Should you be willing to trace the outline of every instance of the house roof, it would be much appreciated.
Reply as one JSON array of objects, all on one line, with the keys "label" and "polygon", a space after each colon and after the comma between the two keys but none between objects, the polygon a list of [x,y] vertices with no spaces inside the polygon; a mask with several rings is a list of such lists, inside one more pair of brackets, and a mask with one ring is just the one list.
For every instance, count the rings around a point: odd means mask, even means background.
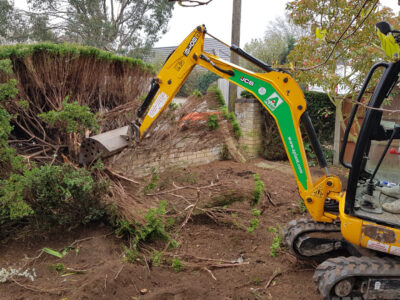
[{"label": "house roof", "polygon": [[[214,39],[210,38],[205,38],[204,43],[204,51],[215,55],[225,60],[230,61],[230,50],[226,46]],[[169,47],[157,47],[151,49],[149,55],[146,56],[144,60],[147,62],[151,62],[153,63],[159,61],[163,61],[167,58],[169,54],[177,48],[177,46],[171,46]]]}]

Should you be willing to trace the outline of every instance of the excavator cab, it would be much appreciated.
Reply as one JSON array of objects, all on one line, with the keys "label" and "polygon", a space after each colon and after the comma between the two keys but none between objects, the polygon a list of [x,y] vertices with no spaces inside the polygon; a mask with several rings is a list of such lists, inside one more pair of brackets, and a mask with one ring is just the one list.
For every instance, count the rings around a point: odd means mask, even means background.
[{"label": "excavator cab", "polygon": [[[378,63],[372,67],[364,83],[354,106],[344,133],[344,139],[340,155],[340,163],[350,170],[345,201],[345,210],[346,214],[383,225],[400,228],[400,154],[400,115],[394,111],[400,111],[400,102],[393,91],[399,79],[400,61],[389,63]],[[375,73],[379,71],[383,73],[368,102],[362,101],[369,82]],[[350,163],[344,161],[344,156],[348,143],[350,132],[358,133],[358,137],[355,145],[352,159]],[[380,26],[384,29],[388,28],[386,23]],[[356,117],[357,112],[364,118]]]}]

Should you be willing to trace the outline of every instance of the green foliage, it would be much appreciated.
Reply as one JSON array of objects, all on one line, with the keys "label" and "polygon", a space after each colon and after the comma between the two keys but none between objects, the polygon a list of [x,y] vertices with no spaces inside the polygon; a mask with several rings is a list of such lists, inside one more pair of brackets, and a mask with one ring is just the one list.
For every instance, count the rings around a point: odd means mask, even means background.
[{"label": "green foliage", "polygon": [[307,108],[315,129],[318,137],[321,143],[332,143],[333,141],[334,130],[331,129],[335,127],[335,107],[331,101],[330,102],[329,96],[325,93],[311,91],[309,92],[304,92],[305,97],[307,101]]},{"label": "green foliage", "polygon": [[171,103],[168,105],[169,110],[174,111],[176,111],[178,108],[178,104],[173,102],[169,102]]},{"label": "green foliage", "polygon": [[132,249],[124,245],[123,244],[124,255],[124,259],[129,262],[134,263],[137,261],[138,257],[138,251],[137,253],[136,249]]},{"label": "green foliage", "polygon": [[167,227],[171,225],[171,220],[165,218],[166,201],[161,201],[158,207],[150,209],[145,216],[145,222],[143,225],[139,224],[133,224],[127,220],[120,217],[118,217],[111,223],[115,228],[115,232],[117,236],[128,236],[132,243],[130,248],[124,246],[125,257],[131,262],[135,262],[139,254],[138,248],[140,243],[154,240],[155,239],[161,239],[170,243],[171,248],[177,247],[178,243],[170,237],[170,236],[167,232]]},{"label": "green foliage", "polygon": [[156,238],[160,238],[166,241],[170,241],[171,239],[169,235],[166,230],[166,225],[163,219],[165,213],[166,201],[161,201],[159,207],[150,209],[145,216],[145,221],[146,221],[145,225],[141,226],[137,226],[134,235],[135,235],[133,241],[132,245],[134,251],[137,251],[138,244],[143,241],[147,241]]},{"label": "green foliage", "polygon": [[65,248],[62,253],[58,251],[57,251],[46,247],[42,249],[43,251],[44,252],[45,252],[58,258],[61,258],[67,254],[67,250]]},{"label": "green foliage", "polygon": [[152,265],[158,267],[156,266],[160,266],[162,263],[162,252],[156,251],[155,250],[152,260]]},{"label": "green foliage", "polygon": [[195,96],[199,98],[203,96],[201,92],[197,89],[195,89],[191,94],[191,96]]},{"label": "green foliage", "polygon": [[221,107],[227,106],[226,105],[225,100],[223,96],[222,91],[216,86],[209,86],[211,87],[207,90],[210,92],[214,92],[220,106]]},{"label": "green foliage", "polygon": [[[245,44],[244,48],[246,52],[251,54],[267,64],[277,65],[281,65],[287,62],[287,57],[290,51],[293,49],[295,42],[302,34],[302,29],[285,19],[279,17],[272,21],[265,31],[264,38],[252,39],[251,42]],[[246,68],[257,71],[258,67],[245,61]]]},{"label": "green foliage", "polygon": [[21,99],[17,101],[17,105],[25,111],[29,109],[29,102],[26,100]]},{"label": "green foliage", "polygon": [[261,182],[260,176],[256,173],[252,176],[254,177],[255,185],[253,192],[252,206],[258,204],[264,191],[264,184],[262,180]]},{"label": "green foliage", "polygon": [[[334,6],[330,0],[311,0],[307,1],[289,1],[286,7],[292,21],[305,30],[306,34],[297,41],[293,51],[289,54],[288,58],[298,81],[309,86],[318,86],[324,90],[338,110],[339,121],[344,128],[345,124],[341,111],[343,99],[347,97],[354,100],[366,76],[373,65],[382,59],[386,60],[384,54],[376,45],[378,41],[375,31],[375,24],[383,20],[388,21],[396,28],[400,27],[399,19],[390,8],[380,6],[375,2],[356,2],[349,0],[337,2]],[[379,70],[371,79],[368,87],[375,87],[380,74]],[[337,95],[337,87],[339,87],[342,95]],[[355,139],[354,135],[350,133],[350,139]],[[315,36],[317,31],[320,39]]]},{"label": "green foliage", "polygon": [[178,93],[178,96],[185,97],[190,96],[188,95],[193,95],[193,92],[197,90],[196,95],[202,94],[206,93],[210,85],[219,78],[218,76],[213,73],[209,71],[200,71],[195,69],[188,77],[182,87]]},{"label": "green foliage", "polygon": [[[144,2],[140,1],[129,1],[121,5],[120,1],[115,0],[107,1],[59,1],[55,2],[43,0],[30,0],[25,10],[15,9],[12,4],[4,7],[4,2],[1,6],[2,14],[6,13],[6,18],[0,18],[0,30],[1,36],[10,42],[37,41],[57,41],[64,38],[77,43],[108,49],[115,52],[129,54],[133,56],[144,55],[158,39],[160,35],[166,31],[168,22],[171,17],[174,3],[152,0]],[[14,3],[11,1],[4,1],[8,3]]]},{"label": "green foliage", "polygon": [[180,272],[183,267],[183,263],[177,258],[174,258],[172,262],[172,266],[175,272]]},{"label": "green foliage", "polygon": [[219,128],[218,116],[214,114],[213,114],[209,115],[209,116],[206,124],[209,129],[214,130]]},{"label": "green foliage", "polygon": [[25,171],[23,175],[15,174],[11,174],[10,179],[0,182],[0,225],[17,222],[27,224],[37,229],[49,229],[55,226],[67,226],[85,224],[102,218],[105,214],[105,208],[101,201],[102,196],[108,187],[105,181],[94,180],[88,171],[81,169],[76,170],[73,166],[67,165],[56,166],[44,165],[39,168],[37,167]]},{"label": "green foliage", "polygon": [[[121,63],[129,65],[133,67],[137,67],[144,71],[154,72],[153,66],[151,64],[145,63],[142,60],[124,56],[120,56],[113,53],[98,49],[93,47],[67,43],[57,44],[46,42],[33,44],[21,44],[0,46],[0,62],[4,60],[10,60],[9,57],[17,57],[22,58],[30,56],[35,53],[42,52],[62,57],[67,56],[76,58],[79,57],[92,57],[99,60],[104,60],[117,63]],[[0,65],[0,72],[2,70]]]},{"label": "green foliage", "polygon": [[[277,227],[270,226],[268,229],[269,232],[273,235],[273,239],[272,243],[270,247],[270,256],[272,257],[276,257],[281,249],[282,242],[282,238],[281,229],[280,225],[278,223]],[[278,226],[278,230],[277,228]]]},{"label": "green foliage", "polygon": [[6,59],[0,59],[0,72],[5,74],[8,75],[13,75],[12,63],[10,59],[8,58]]},{"label": "green foliage", "polygon": [[144,190],[144,194],[146,194],[151,191],[155,189],[157,187],[159,179],[159,176],[155,169],[153,167],[152,171],[152,175],[151,180],[145,187]]},{"label": "green foliage", "polygon": [[250,225],[247,229],[248,232],[251,233],[252,233],[258,228],[259,224],[259,219],[257,218],[252,218],[250,221]]},{"label": "green foliage", "polygon": [[199,74],[199,75],[196,82],[196,86],[200,93],[205,94],[207,91],[210,85],[214,82],[219,78],[221,78],[219,76],[209,71],[207,71]]},{"label": "green foliage", "polygon": [[242,90],[244,91],[241,91],[240,95],[242,98],[249,99],[254,99],[255,97],[252,93],[246,90]]},{"label": "green foliage", "polygon": [[261,215],[261,211],[257,209],[252,209],[252,215],[258,217]]},{"label": "green foliage", "polygon": [[221,110],[223,117],[227,120],[229,120],[232,126],[235,137],[238,139],[242,136],[242,132],[239,124],[237,120],[234,112],[229,113],[227,108],[228,107],[224,106],[219,110]]},{"label": "green foliage", "polygon": [[56,111],[52,110],[48,112],[37,115],[44,121],[52,126],[59,128],[65,128],[66,132],[70,133],[77,132],[84,133],[85,129],[89,129],[93,131],[97,131],[99,129],[99,125],[95,114],[92,113],[87,105],[80,105],[76,102],[68,103],[68,97],[63,102],[63,108]]},{"label": "green foliage", "polygon": [[298,201],[300,213],[305,213],[307,210],[307,208],[305,204],[303,199],[299,199],[299,201]]},{"label": "green foliage", "polygon": [[49,267],[50,271],[55,271],[60,274],[64,274],[66,270],[66,269],[65,265],[61,263],[58,263],[54,265],[50,265]]},{"label": "green foliage", "polygon": [[18,89],[16,88],[17,82],[15,79],[10,79],[8,82],[0,84],[0,102],[14,98],[17,93],[18,93]]}]

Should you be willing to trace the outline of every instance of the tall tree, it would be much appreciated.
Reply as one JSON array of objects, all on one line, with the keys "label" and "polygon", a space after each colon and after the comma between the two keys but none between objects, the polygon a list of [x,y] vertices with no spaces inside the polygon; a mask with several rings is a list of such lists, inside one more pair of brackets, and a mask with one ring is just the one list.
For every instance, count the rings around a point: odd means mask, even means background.
[{"label": "tall tree", "polygon": [[[65,41],[74,42],[110,50],[118,53],[136,56],[142,55],[142,51],[151,47],[167,29],[167,25],[172,13],[174,2],[155,0],[65,0],[28,0],[28,10],[14,10],[12,3],[7,0],[3,4],[11,16],[19,15],[23,17],[26,24],[25,28],[29,28],[29,35],[25,35],[25,38],[40,41],[44,40]],[[0,28],[7,28],[1,24],[7,25],[13,21],[0,19]],[[5,34],[9,41],[16,41],[15,35]]]},{"label": "tall tree", "polygon": [[[297,78],[300,82],[321,87],[325,91],[336,108],[337,123],[344,124],[341,108],[343,99],[349,97],[355,98],[360,87],[366,75],[373,64],[382,59],[384,55],[377,45],[379,41],[375,33],[375,24],[384,20],[390,22],[395,28],[399,28],[399,19],[395,18],[391,9],[379,5],[379,0],[296,0],[288,3],[286,8],[290,15],[292,21],[306,30],[308,34],[302,37],[288,57]],[[336,147],[336,156],[338,153],[340,131],[337,126],[335,137]],[[373,86],[378,78],[373,78],[369,86]],[[342,95],[338,95],[339,89]]]},{"label": "tall tree", "polygon": [[[265,62],[272,65],[281,65],[287,63],[287,57],[290,51],[293,50],[295,43],[301,36],[305,34],[304,30],[300,27],[290,23],[288,19],[279,17],[272,21],[265,31],[263,38],[252,39],[251,42],[245,44],[244,49],[256,57]],[[253,65],[247,63],[246,67],[255,70],[258,68]]]}]

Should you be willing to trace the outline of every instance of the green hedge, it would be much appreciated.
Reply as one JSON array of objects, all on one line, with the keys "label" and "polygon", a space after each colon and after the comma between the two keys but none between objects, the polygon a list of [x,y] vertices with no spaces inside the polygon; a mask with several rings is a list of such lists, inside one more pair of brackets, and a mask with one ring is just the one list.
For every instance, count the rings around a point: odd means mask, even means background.
[{"label": "green hedge", "polygon": [[58,44],[50,43],[39,43],[35,44],[21,44],[0,46],[0,59],[8,59],[11,57],[18,57],[22,58],[33,54],[37,52],[47,52],[47,53],[61,56],[66,55],[70,55],[75,57],[84,56],[91,56],[100,60],[107,60],[115,62],[119,62],[133,66],[141,67],[143,71],[149,71],[154,72],[154,68],[152,64],[146,63],[140,59],[136,59],[124,56],[119,56],[109,52],[98,49],[93,47],[67,43]]}]

